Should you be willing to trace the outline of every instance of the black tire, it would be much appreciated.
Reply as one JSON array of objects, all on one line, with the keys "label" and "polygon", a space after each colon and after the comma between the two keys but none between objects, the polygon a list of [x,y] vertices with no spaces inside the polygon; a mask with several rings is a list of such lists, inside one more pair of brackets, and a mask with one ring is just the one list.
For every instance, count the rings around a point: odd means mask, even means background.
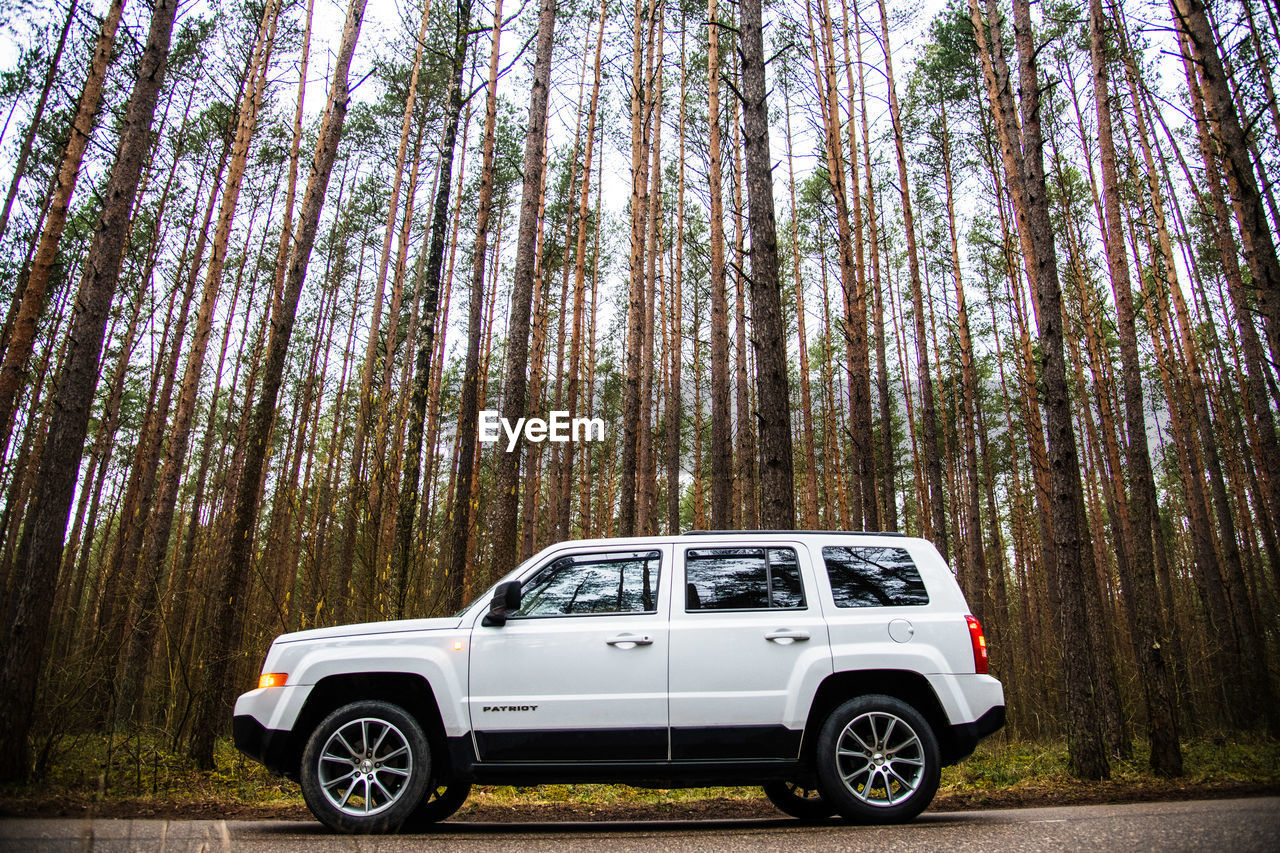
[{"label": "black tire", "polygon": [[301,782],[304,799],[315,817],[335,832],[378,834],[398,831],[423,801],[432,771],[431,751],[419,722],[401,707],[387,702],[367,700],[344,705],[325,718],[309,736],[302,759]]},{"label": "black tire", "polygon": [[780,782],[776,781],[763,784],[763,790],[767,797],[778,809],[791,816],[804,821],[821,821],[831,817],[836,813],[835,808],[823,798],[820,791],[810,783],[807,785],[790,781]]},{"label": "black tire", "polygon": [[471,783],[434,780],[427,786],[424,798],[405,823],[404,831],[419,832],[427,830],[431,825],[449,818],[464,804],[471,790]]},{"label": "black tire", "polygon": [[868,824],[903,823],[918,816],[931,802],[939,785],[941,760],[936,736],[928,722],[914,707],[894,697],[874,694],[854,698],[837,707],[828,717],[821,728],[816,751],[816,765],[820,789],[825,800],[842,816],[852,822]]}]

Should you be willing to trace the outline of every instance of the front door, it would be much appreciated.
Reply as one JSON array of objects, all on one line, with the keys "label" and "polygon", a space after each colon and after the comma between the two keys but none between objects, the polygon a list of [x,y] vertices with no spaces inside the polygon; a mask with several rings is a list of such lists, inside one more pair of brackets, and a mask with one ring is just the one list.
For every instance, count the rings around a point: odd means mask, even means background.
[{"label": "front door", "polygon": [[469,710],[478,758],[484,762],[611,761],[664,760],[668,757],[667,663],[669,634],[667,624],[670,545],[637,549],[588,549],[559,552],[522,576],[522,605],[502,627],[483,627],[478,621],[473,629],[470,662]]}]

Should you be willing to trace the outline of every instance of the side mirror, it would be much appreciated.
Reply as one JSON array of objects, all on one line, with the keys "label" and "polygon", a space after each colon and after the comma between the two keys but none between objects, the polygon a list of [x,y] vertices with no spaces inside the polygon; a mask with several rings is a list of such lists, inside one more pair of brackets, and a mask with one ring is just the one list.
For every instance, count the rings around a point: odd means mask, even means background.
[{"label": "side mirror", "polygon": [[519,609],[521,602],[521,586],[519,581],[512,580],[499,584],[495,589],[490,610],[482,619],[482,625],[486,627],[500,627],[506,624],[509,614]]}]

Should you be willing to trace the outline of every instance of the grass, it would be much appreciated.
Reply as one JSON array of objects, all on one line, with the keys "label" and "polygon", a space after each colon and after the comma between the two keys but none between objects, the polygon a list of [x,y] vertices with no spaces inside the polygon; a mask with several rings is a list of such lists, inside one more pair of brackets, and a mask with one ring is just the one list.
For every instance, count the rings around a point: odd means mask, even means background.
[{"label": "grass", "polygon": [[[273,776],[225,742],[218,743],[216,771],[200,771],[158,734],[138,733],[129,736],[83,735],[63,741],[49,755],[44,776],[27,785],[0,790],[0,814],[63,814],[282,817],[306,816],[298,785]],[[988,740],[967,761],[944,770],[935,809],[1168,799],[1280,790],[1280,742],[1258,736],[1218,735],[1184,743],[1185,776],[1172,780],[1158,778],[1148,770],[1146,746],[1136,743],[1132,759],[1112,762],[1112,779],[1086,783],[1068,774],[1065,743]],[[623,811],[661,816],[668,812],[707,815],[769,809],[759,787],[717,787],[678,789],[646,789],[615,785],[584,784],[527,787],[485,786],[475,788],[464,812],[480,818],[495,814],[597,815]]]}]

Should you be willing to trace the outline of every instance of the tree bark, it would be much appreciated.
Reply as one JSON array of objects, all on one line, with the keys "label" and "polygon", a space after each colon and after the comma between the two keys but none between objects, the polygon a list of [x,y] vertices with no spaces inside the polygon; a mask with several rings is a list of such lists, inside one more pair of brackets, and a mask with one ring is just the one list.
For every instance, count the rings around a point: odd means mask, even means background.
[{"label": "tree bark", "polygon": [[348,74],[362,22],[366,0],[351,0],[332,76],[328,101],[301,209],[283,292],[273,306],[261,391],[253,413],[244,453],[244,464],[229,512],[228,545],[215,569],[210,626],[212,642],[204,652],[205,668],[203,693],[197,705],[189,753],[199,766],[208,769],[214,767],[213,741],[225,722],[225,698],[230,692],[226,677],[234,659],[240,652],[238,640],[246,615],[244,606],[250,569],[254,560],[253,535],[257,520],[262,476],[276,414],[276,406],[297,307],[349,104]]},{"label": "tree bark", "polygon": [[926,530],[945,560],[949,554],[948,536],[942,475],[942,456],[939,444],[937,417],[925,329],[924,301],[913,211],[911,200],[901,117],[896,90],[890,47],[888,21],[884,0],[879,0],[881,31],[887,72],[891,114],[896,148],[901,197],[914,311],[917,343],[917,381],[921,386],[921,416],[930,517],[930,524]]},{"label": "tree bark", "polygon": [[711,478],[710,529],[729,529],[732,525],[732,460],[729,360],[728,305],[725,281],[723,187],[719,98],[720,82],[719,51],[719,29],[717,0],[708,0],[708,16],[711,24],[708,28],[708,137],[710,257],[709,267],[711,312],[710,355],[711,434],[710,438]]},{"label": "tree bark", "polygon": [[1201,76],[1201,88],[1211,123],[1223,152],[1223,164],[1232,187],[1247,262],[1255,287],[1273,362],[1280,362],[1280,263],[1249,155],[1248,141],[1228,85],[1214,30],[1201,0],[1169,0],[1175,26],[1190,41]]},{"label": "tree bark", "polygon": [[1014,0],[1015,36],[1019,57],[1022,146],[1025,156],[1024,186],[1027,224],[1035,254],[1027,260],[1034,265],[1046,413],[1048,429],[1049,468],[1055,554],[1051,561],[1057,573],[1060,612],[1058,623],[1061,642],[1065,645],[1064,676],[1067,694],[1069,769],[1080,778],[1107,778],[1111,772],[1101,738],[1099,665],[1086,638],[1092,634],[1084,585],[1093,582],[1092,552],[1082,546],[1083,498],[1063,346],[1063,319],[1056,253],[1043,167],[1043,142],[1040,126],[1040,89],[1028,0]]},{"label": "tree bark", "polygon": [[491,32],[491,50],[484,130],[482,137],[482,158],[468,319],[468,339],[457,426],[458,461],[445,583],[450,596],[446,607],[453,611],[464,604],[464,592],[471,583],[467,560],[472,521],[476,509],[473,503],[472,481],[474,473],[478,424],[478,389],[483,325],[484,321],[485,271],[492,203],[495,133],[497,105],[497,83],[502,23],[501,0],[497,0]]},{"label": "tree bark", "polygon": [[[116,290],[138,184],[152,144],[151,127],[165,73],[177,0],[157,0],[121,134],[118,152],[109,177],[77,299],[66,360],[60,372],[55,410],[29,511],[29,519],[18,554],[18,577],[7,615],[0,672],[0,693],[10,698],[0,712],[0,781],[20,781],[29,771],[28,737],[33,718],[36,689],[44,659],[51,607],[66,527],[96,385],[108,312]],[[69,149],[77,139],[87,142],[87,127],[78,122],[94,112],[81,110]],[[98,98],[82,98],[82,108]],[[51,267],[56,241],[47,260]]]},{"label": "tree bark", "polygon": [[[445,331],[439,304],[444,268],[444,259],[457,135],[464,102],[462,74],[470,38],[471,0],[465,0],[457,5],[447,104],[440,148],[427,261],[424,274],[420,313],[420,333],[415,357],[414,378],[407,420],[402,489],[417,492],[427,407],[432,385],[433,357],[439,338],[443,340]],[[361,494],[358,482],[353,485],[346,509],[341,554],[332,592],[336,611],[350,583],[354,558]],[[355,449],[352,459],[353,473],[361,470],[369,404],[362,402],[363,414],[356,422]],[[419,524],[411,552],[406,559],[406,565],[413,565],[425,549],[426,530]],[[366,351],[365,371],[372,377],[374,350]]]},{"label": "tree bark", "polygon": [[68,33],[78,7],[78,0],[72,0],[68,5],[67,15],[59,36],[56,48],[50,60],[40,94],[34,107],[28,129],[20,147],[12,178],[3,205],[0,209],[0,240],[6,233],[12,207],[18,192],[20,183],[26,172],[26,165],[32,149],[36,133],[39,128],[49,94],[52,88],[65,46]]},{"label": "tree bark", "polygon": [[[133,721],[136,700],[159,624],[156,608],[189,441],[199,382],[211,330],[213,312],[220,289],[230,233],[247,162],[258,111],[264,94],[280,7],[273,0],[266,5],[245,82],[245,97],[238,110],[239,116],[209,264],[192,342],[188,354],[169,443],[158,483],[156,506],[139,567],[142,595],[125,657],[125,667],[116,689],[116,720]],[[189,295],[200,270],[207,228],[197,240],[196,259],[192,264],[187,285]]]},{"label": "tree bark", "polygon": [[761,523],[768,529],[792,529],[795,525],[794,484],[787,360],[779,285],[776,228],[775,224],[761,10],[761,0],[744,0],[742,7],[742,78],[743,126],[751,242],[751,295],[756,365],[757,404],[760,408],[759,448],[760,504]]},{"label": "tree bark", "polygon": [[[522,194],[517,236],[517,248],[507,335],[508,344],[504,366],[502,416],[512,423],[525,414],[529,328],[534,275],[535,238],[545,163],[547,117],[556,7],[554,0],[540,0],[537,42],[524,158]],[[489,575],[494,580],[514,568],[517,549],[517,520],[521,443],[517,443],[515,450],[498,454],[491,528],[494,534]]]},{"label": "tree bark", "polygon": [[113,0],[101,27],[93,52],[90,68],[82,90],[57,172],[56,186],[23,291],[22,300],[0,364],[0,460],[6,456],[19,397],[49,284],[58,255],[58,247],[68,219],[71,198],[79,176],[81,164],[101,101],[104,83],[114,47],[115,37],[123,12],[124,0]]}]

